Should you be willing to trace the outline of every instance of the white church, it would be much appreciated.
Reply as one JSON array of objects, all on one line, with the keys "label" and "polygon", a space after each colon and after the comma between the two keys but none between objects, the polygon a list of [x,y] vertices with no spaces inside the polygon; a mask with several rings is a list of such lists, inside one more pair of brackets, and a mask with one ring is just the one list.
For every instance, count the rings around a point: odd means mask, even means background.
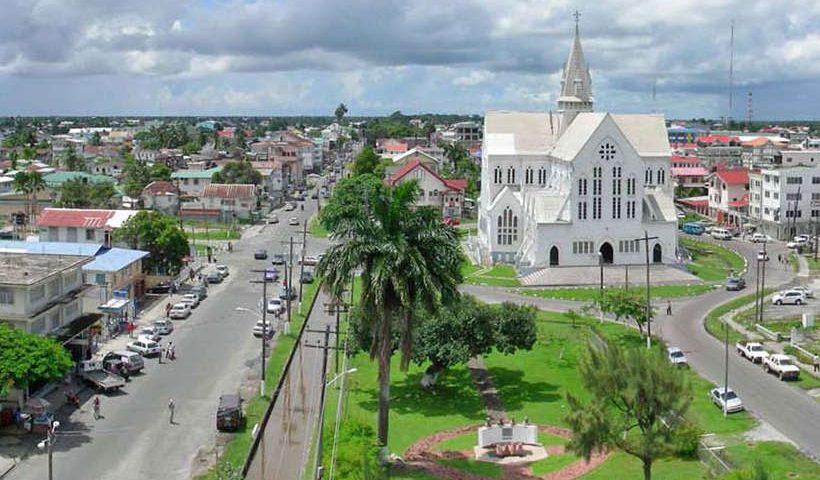
[{"label": "white church", "polygon": [[670,172],[670,151],[663,115],[594,113],[591,79],[583,54],[577,21],[574,39],[563,73],[557,112],[526,112],[490,111],[485,114],[479,217],[479,250],[483,262],[510,263],[526,268],[612,264],[641,264],[645,262],[644,241],[635,241],[647,232],[649,237],[658,237],[649,241],[650,262],[659,263],[675,262],[677,246],[677,223]]}]

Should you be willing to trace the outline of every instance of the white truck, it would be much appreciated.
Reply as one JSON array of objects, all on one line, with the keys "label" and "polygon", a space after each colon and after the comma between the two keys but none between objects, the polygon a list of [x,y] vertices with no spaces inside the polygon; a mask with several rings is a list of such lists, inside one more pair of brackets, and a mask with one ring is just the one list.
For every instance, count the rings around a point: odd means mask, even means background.
[{"label": "white truck", "polygon": [[757,342],[743,340],[736,343],[736,349],[739,355],[755,363],[762,363],[764,359],[770,355],[764,350],[763,345]]},{"label": "white truck", "polygon": [[763,362],[764,370],[768,373],[774,373],[782,380],[792,379],[797,380],[799,376],[799,369],[792,361],[790,357],[784,354],[771,354]]},{"label": "white truck", "polygon": [[79,376],[87,383],[93,387],[106,393],[118,390],[125,385],[125,381],[121,376],[111,373],[103,368],[103,362],[100,360],[87,360],[81,362],[79,366]]}]

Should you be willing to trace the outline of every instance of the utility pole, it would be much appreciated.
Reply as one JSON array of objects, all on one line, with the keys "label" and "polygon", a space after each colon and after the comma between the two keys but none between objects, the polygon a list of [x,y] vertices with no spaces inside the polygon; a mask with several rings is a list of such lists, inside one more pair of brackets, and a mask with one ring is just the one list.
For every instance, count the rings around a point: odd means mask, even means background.
[{"label": "utility pole", "polygon": [[761,261],[758,254],[756,261],[756,274],[755,278],[756,282],[755,287],[755,319],[759,318],[759,310],[760,306],[759,302],[760,294],[760,267]]},{"label": "utility pole", "polygon": [[303,288],[304,284],[302,280],[304,276],[304,262],[306,250],[306,241],[307,225],[307,221],[305,218],[304,222],[302,234],[302,251],[300,265],[300,277],[299,294],[299,298],[300,306],[303,299]]},{"label": "utility pole", "polygon": [[760,299],[759,318],[758,323],[763,323],[763,314],[765,291],[765,280],[766,264],[768,260],[767,247],[767,243],[765,240],[763,243],[763,255],[761,273]]},{"label": "utility pole", "polygon": [[651,348],[651,313],[650,290],[650,267],[649,244],[649,240],[654,240],[660,238],[656,236],[650,237],[645,229],[644,237],[633,240],[636,241],[643,241],[645,245],[646,284],[646,312],[647,334],[647,348]]},{"label": "utility pole", "polygon": [[329,341],[330,334],[332,333],[338,337],[338,331],[332,332],[330,325],[326,325],[324,330],[305,329],[307,332],[316,333],[324,333],[324,344],[317,343],[313,344],[304,343],[304,346],[312,348],[318,348],[323,350],[323,355],[321,377],[321,387],[319,407],[318,432],[316,455],[316,467],[314,479],[318,480],[322,479],[323,473],[322,459],[323,451],[323,432],[324,408],[327,384],[327,374],[328,352],[331,349],[336,349],[336,347],[330,346]]},{"label": "utility pole", "polygon": [[[267,304],[267,290],[268,278],[267,280],[268,270],[250,270],[254,273],[262,273],[262,280],[253,280],[249,283],[262,283],[263,294],[261,304],[261,313],[263,328],[261,339],[261,369],[260,392],[261,397],[265,395],[265,374],[266,344],[268,333],[268,327],[266,318]],[[271,327],[271,334],[273,333]]]},{"label": "utility pole", "polygon": [[728,320],[724,321],[725,335],[724,343],[725,351],[725,358],[724,381],[724,391],[723,412],[725,418],[728,414],[727,400],[725,396],[728,389],[728,379],[729,357],[729,329]]},{"label": "utility pole", "polygon": [[[331,314],[335,313],[335,329],[338,333],[340,330],[340,313],[349,311],[348,310],[349,305],[344,302],[341,297],[335,298],[329,302],[324,304],[325,308],[325,312]],[[339,335],[337,334],[335,338],[335,373],[339,373]]]}]

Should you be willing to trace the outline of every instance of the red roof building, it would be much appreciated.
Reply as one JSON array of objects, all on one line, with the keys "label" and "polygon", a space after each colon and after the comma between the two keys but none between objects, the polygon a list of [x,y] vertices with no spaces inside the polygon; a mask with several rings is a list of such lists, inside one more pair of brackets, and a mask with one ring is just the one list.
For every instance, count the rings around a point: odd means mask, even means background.
[{"label": "red roof building", "polygon": [[468,181],[464,179],[444,179],[431,168],[417,158],[408,162],[393,173],[385,182],[389,187],[408,180],[416,180],[420,188],[420,193],[416,203],[419,206],[429,206],[435,208],[441,208],[443,219],[460,219],[462,215],[464,196]]},{"label": "red roof building", "polygon": [[749,173],[748,169],[742,169],[722,170],[716,172],[716,176],[720,178],[721,181],[727,185],[748,185],[749,181]]},{"label": "red roof building", "polygon": [[255,197],[256,191],[256,186],[251,184],[213,184],[213,183],[206,186],[201,197],[208,198],[233,199]]},{"label": "red roof building", "polygon": [[87,228],[104,228],[108,220],[112,218],[114,211],[110,210],[82,209],[54,208],[45,208],[40,214],[37,220],[38,227],[64,227]]}]

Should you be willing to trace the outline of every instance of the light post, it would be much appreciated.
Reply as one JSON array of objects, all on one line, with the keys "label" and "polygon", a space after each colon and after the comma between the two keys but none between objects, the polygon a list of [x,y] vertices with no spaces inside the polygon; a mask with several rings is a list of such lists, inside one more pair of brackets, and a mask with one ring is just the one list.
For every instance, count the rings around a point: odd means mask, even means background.
[{"label": "light post", "polygon": [[604,271],[603,254],[600,252],[597,253],[600,273],[600,285],[599,289],[600,291],[600,295],[603,295],[604,283]]},{"label": "light post", "polygon": [[56,440],[56,429],[60,426],[60,422],[55,420],[51,422],[51,424],[47,432],[47,437],[36,445],[41,450],[47,448],[48,460],[48,476],[49,480],[53,480],[53,445]]},{"label": "light post", "polygon": [[[262,321],[262,327],[263,327],[261,339],[261,368],[260,391],[261,396],[265,396],[265,367],[266,347],[266,343],[268,332],[268,324],[266,319],[261,315],[258,316]],[[235,311],[258,314],[252,310],[244,307],[236,307]],[[261,307],[263,311],[268,307],[264,304],[267,300],[265,298]],[[271,325],[271,334],[273,329]]]},{"label": "light post", "polygon": [[[325,387],[329,387],[337,380],[341,378],[339,393],[337,401],[337,405],[334,432],[332,451],[331,456],[329,480],[333,478],[339,431],[341,420],[341,413],[343,404],[344,390],[344,378],[347,374],[351,374],[356,372],[358,368],[354,367],[339,373],[328,382]],[[323,472],[323,468],[321,464],[322,459],[320,450],[318,460],[318,473],[317,478],[321,478]],[[322,424],[320,424],[319,446],[322,441]],[[320,421],[323,421],[323,408],[320,414]],[[317,449],[321,449],[320,445]]]}]

